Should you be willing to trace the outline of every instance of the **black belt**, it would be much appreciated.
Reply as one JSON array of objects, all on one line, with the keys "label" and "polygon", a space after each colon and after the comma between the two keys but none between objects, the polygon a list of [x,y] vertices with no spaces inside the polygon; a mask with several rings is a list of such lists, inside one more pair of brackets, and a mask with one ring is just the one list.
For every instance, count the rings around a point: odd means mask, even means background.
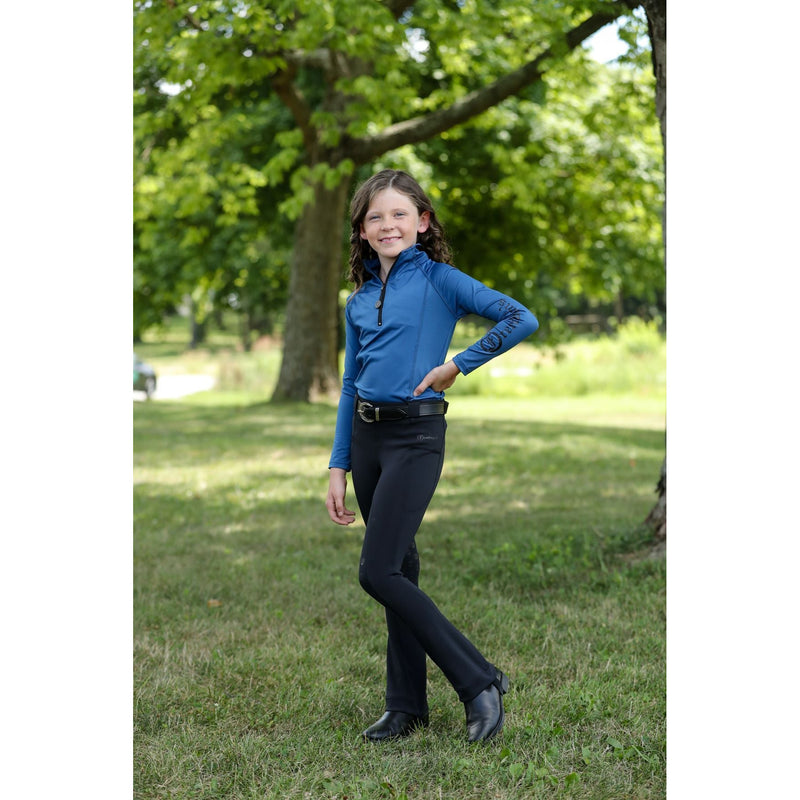
[{"label": "black belt", "polygon": [[356,403],[356,411],[361,419],[365,422],[371,422],[393,421],[416,417],[447,414],[448,402],[443,400],[437,401],[419,401],[406,404],[383,404],[377,405],[367,401],[357,398]]}]

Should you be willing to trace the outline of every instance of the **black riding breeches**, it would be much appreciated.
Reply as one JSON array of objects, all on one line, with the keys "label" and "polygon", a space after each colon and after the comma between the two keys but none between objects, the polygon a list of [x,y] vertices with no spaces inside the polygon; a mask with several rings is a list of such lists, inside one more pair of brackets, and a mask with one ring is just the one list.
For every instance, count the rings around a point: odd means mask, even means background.
[{"label": "black riding breeches", "polygon": [[426,686],[426,652],[450,681],[462,702],[470,701],[495,680],[495,669],[463,634],[445,617],[430,598],[418,588],[419,560],[415,537],[441,474],[444,455],[446,421],[443,415],[417,417],[396,421],[368,423],[354,415],[351,448],[353,487],[366,527],[359,571],[361,587],[385,607],[388,632],[386,709],[420,715],[427,713]]}]

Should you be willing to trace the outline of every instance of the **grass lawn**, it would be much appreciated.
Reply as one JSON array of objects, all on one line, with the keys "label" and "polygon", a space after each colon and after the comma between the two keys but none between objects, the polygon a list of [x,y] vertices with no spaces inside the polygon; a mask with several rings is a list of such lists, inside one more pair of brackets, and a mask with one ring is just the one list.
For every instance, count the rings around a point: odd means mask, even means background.
[{"label": "grass lawn", "polygon": [[654,486],[664,454],[664,392],[591,393],[568,397],[454,395],[448,418],[448,451],[441,483],[417,538],[422,562],[421,586],[485,654],[512,677],[503,736],[483,747],[466,744],[463,707],[435,665],[429,664],[430,728],[399,742],[367,746],[357,735],[383,712],[385,637],[382,609],[358,587],[357,570],[363,525],[342,529],[329,522],[323,503],[336,408],[329,404],[273,406],[245,391],[216,391],[180,400],[134,404],[134,794],[142,798],[403,798],[426,800],[436,798],[661,798],[665,796],[665,561],[648,557],[647,535],[640,525],[654,501]]}]

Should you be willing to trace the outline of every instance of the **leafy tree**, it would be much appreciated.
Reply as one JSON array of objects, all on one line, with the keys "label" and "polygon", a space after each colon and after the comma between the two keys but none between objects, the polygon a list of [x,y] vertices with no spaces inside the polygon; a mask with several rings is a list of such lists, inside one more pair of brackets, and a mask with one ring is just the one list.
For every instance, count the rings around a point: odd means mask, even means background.
[{"label": "leafy tree", "polygon": [[[665,164],[667,148],[666,101],[666,0],[644,0],[643,4],[647,17],[649,34],[652,47],[652,62],[656,83],[655,102],[656,112],[660,126]],[[666,546],[666,516],[667,512],[666,491],[667,475],[666,456],[662,464],[657,486],[658,499],[645,521],[652,529],[657,550]]]},{"label": "leafy tree", "polygon": [[[139,153],[158,163],[146,169],[151,199],[192,221],[177,247],[164,245],[162,269],[176,286],[223,286],[227,265],[219,264],[220,274],[210,271],[208,241],[220,228],[250,219],[277,239],[280,223],[258,214],[268,196],[276,210],[294,220],[282,365],[275,399],[307,399],[314,393],[338,389],[338,292],[342,275],[343,219],[349,186],[357,169],[405,145],[428,142],[533,87],[586,38],[637,4],[625,2],[582,2],[567,6],[554,0],[535,3],[465,0],[395,0],[359,2],[352,0],[305,0],[258,6],[236,0],[204,3],[136,1],[137,81],[142,96],[140,143],[148,132],[153,142]],[[165,101],[151,96],[161,80],[182,89]],[[136,223],[154,222],[156,211],[143,211]],[[597,255],[595,269],[602,283],[602,259]],[[148,185],[141,175],[140,191]]]},{"label": "leafy tree", "polygon": [[181,44],[157,46],[159,31],[148,26],[138,33],[135,81],[135,137],[139,151],[135,169],[135,244],[134,301],[135,334],[190,296],[196,323],[202,324],[213,309],[227,305],[241,313],[244,347],[249,347],[251,330],[266,328],[272,315],[285,307],[291,235],[275,210],[289,189],[283,184],[270,185],[260,168],[273,149],[272,140],[293,127],[293,119],[264,81],[244,81],[234,93],[229,87],[207,102],[192,97],[190,78],[181,91],[175,91],[181,68],[173,62],[179,55]]},{"label": "leafy tree", "polygon": [[552,332],[569,310],[586,310],[587,302],[608,306],[628,296],[642,304],[659,306],[664,290],[663,254],[657,220],[663,200],[659,133],[652,119],[652,79],[646,72],[626,66],[587,64],[582,53],[574,52],[528,97],[512,98],[469,124],[415,147],[415,155],[429,164],[426,182],[439,205],[452,241],[458,245],[457,264],[476,277],[513,295],[535,308],[546,331]]}]

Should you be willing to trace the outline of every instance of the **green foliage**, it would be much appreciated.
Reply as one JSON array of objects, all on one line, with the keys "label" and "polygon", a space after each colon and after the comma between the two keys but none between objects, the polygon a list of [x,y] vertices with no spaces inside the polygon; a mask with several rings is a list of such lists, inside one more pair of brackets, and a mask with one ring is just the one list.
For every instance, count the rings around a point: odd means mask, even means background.
[{"label": "green foliage", "polygon": [[662,307],[665,289],[664,255],[660,219],[664,199],[661,139],[653,111],[653,74],[637,66],[593,64],[578,51],[548,73],[547,81],[525,96],[511,99],[470,124],[415,147],[415,157],[430,165],[424,173],[456,249],[457,266],[530,305],[541,319],[544,338],[560,339],[557,319],[567,313],[585,312],[595,307],[610,309],[619,297],[648,309]]},{"label": "green foliage", "polygon": [[652,353],[664,353],[665,340],[659,330],[657,320],[646,321],[636,317],[631,317],[618,326],[616,333],[618,339],[629,354],[636,356]]},{"label": "green foliage", "polygon": [[[637,318],[631,318],[618,326],[614,334],[580,338],[552,347],[535,348],[523,345],[498,357],[474,373],[458,379],[447,396],[530,397],[570,397],[597,394],[620,395],[633,393],[645,397],[664,398],[666,390],[666,341],[659,331],[657,321],[646,322]],[[479,328],[467,325],[458,335],[451,350],[451,356],[479,337]]]},{"label": "green foliage", "polygon": [[653,82],[640,19],[628,14],[620,30],[632,47],[620,64],[609,67],[589,61],[580,49],[567,55],[555,46],[545,79],[464,126],[365,164],[343,154],[345,144],[380,133],[388,126],[443,108],[521,66],[598,8],[619,7],[597,2],[443,2],[424,0],[408,4],[396,19],[391,4],[350,0],[252,5],[233,2],[163,4],[140,0],[134,3],[134,180],[134,308],[135,336],[192,296],[199,321],[219,307],[230,307],[248,320],[247,329],[262,330],[285,306],[293,244],[293,223],[311,196],[312,181],[356,181],[381,165],[409,166],[430,191],[446,222],[461,268],[527,302],[542,320],[544,337],[559,338],[559,316],[624,298],[643,306],[663,307],[663,257],[658,220],[663,199],[662,153],[653,108]]},{"label": "green foliage", "polygon": [[299,152],[286,147],[278,163],[270,163],[271,139],[293,133],[289,112],[274,98],[262,72],[250,69],[245,56],[235,69],[243,78],[236,92],[230,84],[219,85],[217,74],[233,63],[230,49],[201,35],[188,19],[201,26],[207,23],[200,9],[197,17],[178,17],[146,3],[139,6],[135,19],[137,25],[135,117],[135,194],[134,311],[136,336],[189,296],[194,298],[199,322],[214,308],[230,306],[248,319],[250,329],[264,329],[269,319],[285,305],[291,247],[290,231],[275,211],[270,218],[265,212],[277,206],[286,193],[282,177]]}]

